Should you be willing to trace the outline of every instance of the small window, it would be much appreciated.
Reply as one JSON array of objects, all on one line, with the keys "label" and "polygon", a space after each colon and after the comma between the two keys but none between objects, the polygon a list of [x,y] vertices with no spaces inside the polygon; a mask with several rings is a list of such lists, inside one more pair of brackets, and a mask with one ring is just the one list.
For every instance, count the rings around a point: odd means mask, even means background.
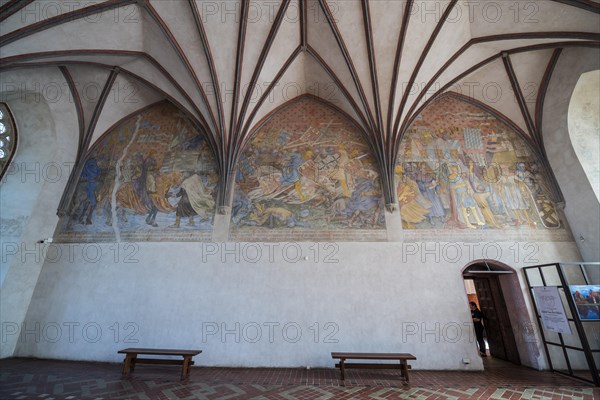
[{"label": "small window", "polygon": [[3,177],[14,154],[16,147],[16,132],[15,125],[10,112],[6,104],[0,102],[0,179]]}]

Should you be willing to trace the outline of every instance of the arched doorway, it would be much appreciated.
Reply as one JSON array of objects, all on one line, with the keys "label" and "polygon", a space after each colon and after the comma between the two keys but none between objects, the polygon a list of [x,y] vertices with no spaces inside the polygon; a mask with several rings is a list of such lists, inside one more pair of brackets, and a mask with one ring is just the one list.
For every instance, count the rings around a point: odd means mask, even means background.
[{"label": "arched doorway", "polygon": [[[513,307],[516,293],[513,289],[515,284],[519,287],[515,270],[502,264],[488,260],[482,260],[468,264],[463,271],[463,277],[467,290],[469,301],[474,301],[486,317],[484,321],[488,351],[489,356],[511,362],[521,366],[521,359],[515,333],[519,333],[519,308]],[[468,290],[469,286],[475,290]],[[513,321],[517,325],[515,330]]]}]

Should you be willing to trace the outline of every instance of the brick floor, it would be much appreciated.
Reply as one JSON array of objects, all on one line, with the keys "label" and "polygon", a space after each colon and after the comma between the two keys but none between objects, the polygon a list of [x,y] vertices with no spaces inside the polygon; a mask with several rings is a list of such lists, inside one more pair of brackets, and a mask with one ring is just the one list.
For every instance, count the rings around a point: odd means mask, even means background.
[{"label": "brick floor", "polygon": [[334,369],[266,368],[220,368],[196,367],[192,369],[190,379],[186,382],[179,382],[179,368],[140,365],[129,379],[121,378],[121,364],[25,359],[0,359],[0,400],[98,400],[117,399],[121,400],[228,399],[284,400],[367,399],[505,399],[560,400],[576,399],[589,400],[600,397],[600,390],[585,383],[548,372],[541,372],[491,359],[485,360],[485,372],[433,371],[412,370],[410,374],[411,384],[404,383],[397,370],[348,370],[346,384],[342,386],[339,380],[339,371]]}]

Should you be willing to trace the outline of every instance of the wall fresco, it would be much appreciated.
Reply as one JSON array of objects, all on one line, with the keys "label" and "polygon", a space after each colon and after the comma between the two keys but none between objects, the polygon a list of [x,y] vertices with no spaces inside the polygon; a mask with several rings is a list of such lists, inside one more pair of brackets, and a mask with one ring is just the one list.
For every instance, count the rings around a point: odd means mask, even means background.
[{"label": "wall fresco", "polygon": [[399,160],[396,170],[397,191],[403,227],[407,229],[515,229],[526,230],[555,229],[562,226],[555,207],[550,198],[550,187],[541,163],[515,131],[486,111],[454,97],[446,96],[427,107],[409,128],[401,143]]},{"label": "wall fresco", "polygon": [[161,103],[128,120],[105,135],[94,147],[87,157],[74,194],[69,215],[60,221],[56,237],[60,241],[88,241],[199,240],[210,239],[215,208],[215,190],[218,180],[214,158],[204,135],[196,130],[180,111],[168,103]]},{"label": "wall fresco", "polygon": [[[382,194],[376,163],[366,143],[355,126],[338,112],[310,98],[304,98],[287,106],[272,117],[255,135],[242,155],[238,168],[232,211],[232,232],[235,239],[256,240],[253,234],[259,231],[266,237],[278,237],[282,239],[302,239],[292,232],[311,232],[306,238],[311,239],[327,236],[327,232],[344,230],[348,236],[352,236],[352,231],[385,230]],[[361,240],[357,235],[353,240]]]}]

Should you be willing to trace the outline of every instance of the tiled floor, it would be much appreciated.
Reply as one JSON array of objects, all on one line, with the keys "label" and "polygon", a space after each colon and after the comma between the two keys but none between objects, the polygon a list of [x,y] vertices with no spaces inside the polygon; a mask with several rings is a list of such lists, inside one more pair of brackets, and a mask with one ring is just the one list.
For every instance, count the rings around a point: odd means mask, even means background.
[{"label": "tiled floor", "polygon": [[354,399],[521,399],[551,400],[566,399],[600,399],[600,390],[582,382],[547,372],[540,372],[487,358],[484,372],[429,371],[412,371],[410,375],[411,381],[409,385],[401,381],[398,370],[351,370],[347,372],[346,386],[341,386],[339,379],[339,371],[332,369],[301,369],[267,368],[251,369],[229,368],[193,368],[188,382],[179,382],[179,367],[160,367],[140,365],[129,379],[121,379],[121,365],[115,364],[23,359],[10,359],[0,360],[0,400],[70,400],[119,399],[123,400],[196,399],[318,400],[333,399],[347,400]]}]

